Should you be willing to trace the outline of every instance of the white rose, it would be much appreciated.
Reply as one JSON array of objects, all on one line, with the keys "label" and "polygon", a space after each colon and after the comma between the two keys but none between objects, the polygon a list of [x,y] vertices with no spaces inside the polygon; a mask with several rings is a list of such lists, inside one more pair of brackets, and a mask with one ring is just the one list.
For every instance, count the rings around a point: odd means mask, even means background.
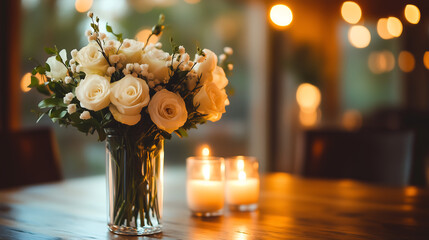
[{"label": "white rose", "polygon": [[217,65],[218,60],[216,54],[211,51],[212,50],[205,49],[202,51],[206,54],[205,60],[201,63],[197,63],[194,68],[194,69],[198,76],[202,75],[201,82],[204,83],[213,79],[212,73],[215,69]]},{"label": "white rose", "polygon": [[77,108],[76,105],[77,104],[69,104],[67,107],[67,111],[70,115],[71,114],[75,113]]},{"label": "white rose", "polygon": [[111,104],[109,108],[112,114],[117,121],[127,125],[135,125],[140,121],[141,117],[140,113],[143,107],[147,106],[149,102],[150,98],[149,92],[149,88],[146,82],[139,78],[134,77],[131,75],[126,75],[125,77],[118,81],[111,84],[111,90],[112,92],[110,96]]},{"label": "white rose", "polygon": [[140,63],[142,58],[142,54],[143,52],[142,50],[144,46],[144,43],[131,39],[124,39],[123,44],[118,52],[124,54],[126,58],[125,63]]},{"label": "white rose", "polygon": [[187,120],[188,114],[186,108],[185,102],[179,95],[164,89],[155,94],[149,104],[148,109],[150,116],[151,120],[161,129],[171,133],[176,130],[180,127],[184,125]]},{"label": "white rose", "polygon": [[75,90],[76,97],[80,101],[80,105],[85,108],[90,110],[97,111],[102,109],[108,106],[110,102],[110,82],[108,78],[93,74],[89,74],[91,75],[86,75],[85,79],[81,81]]},{"label": "white rose", "polygon": [[68,93],[64,96],[63,101],[65,104],[69,104],[73,99],[74,98],[74,94],[70,92],[71,93]]},{"label": "white rose", "polygon": [[217,65],[212,74],[213,79],[212,80],[216,85],[219,89],[224,89],[228,84],[228,80],[224,71],[223,68],[222,68],[218,66]]},{"label": "white rose", "polygon": [[109,65],[107,61],[102,54],[98,45],[94,42],[90,42],[89,44],[78,51],[74,60],[80,64],[80,70],[86,73],[87,74],[96,74],[104,76]]},{"label": "white rose", "polygon": [[80,114],[80,119],[85,120],[87,120],[91,118],[90,112],[89,111],[85,111]]},{"label": "white rose", "polygon": [[213,122],[218,121],[221,117],[225,110],[225,104],[227,100],[227,96],[224,89],[220,90],[214,82],[209,82],[205,84],[195,96],[193,100],[194,106],[198,106],[197,111],[203,114],[207,114],[207,119]]},{"label": "white rose", "polygon": [[160,79],[158,80],[162,81],[166,79],[169,79],[169,70],[167,64],[167,59],[169,56],[169,54],[161,50],[154,47],[153,44],[149,44],[147,48],[142,56],[142,62],[143,64],[147,64],[149,66],[148,71],[148,72],[153,74],[155,79]]},{"label": "white rose", "polygon": [[[49,66],[51,71],[47,72],[46,71],[46,76],[50,78],[54,81],[59,81],[64,80],[67,75],[67,69],[64,65],[64,64],[59,61],[56,60],[56,56],[52,56],[48,58],[46,62]],[[67,55],[65,50],[64,49],[59,52],[59,54],[64,62],[65,61],[67,60]]]}]

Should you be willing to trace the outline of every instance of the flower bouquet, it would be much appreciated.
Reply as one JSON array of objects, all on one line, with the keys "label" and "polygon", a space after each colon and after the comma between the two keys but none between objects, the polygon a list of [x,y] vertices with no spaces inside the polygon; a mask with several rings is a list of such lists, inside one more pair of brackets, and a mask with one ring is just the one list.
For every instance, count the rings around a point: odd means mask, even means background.
[{"label": "flower bouquet", "polygon": [[[88,45],[79,50],[73,49],[69,61],[65,50],[60,51],[55,47],[46,49],[47,53],[54,56],[48,58],[46,64],[34,68],[29,86],[48,96],[37,105],[42,110],[39,119],[47,114],[52,121],[64,126],[70,125],[87,134],[97,133],[99,141],[107,140],[106,147],[106,175],[108,190],[108,226],[111,231],[120,234],[140,235],[161,232],[161,227],[163,180],[163,145],[165,139],[170,139],[174,133],[181,137],[187,136],[188,130],[206,122],[219,120],[229,102],[225,88],[229,83],[225,73],[233,69],[227,58],[232,54],[232,48],[224,48],[225,52],[218,57],[211,50],[198,48],[193,62],[183,46],[176,45],[171,38],[172,53],[163,52],[161,43],[149,43],[152,36],[160,36],[164,28],[164,15],[160,16],[158,23],[154,26],[146,42],[141,42],[131,39],[124,39],[122,35],[113,31],[111,26],[106,23],[106,30],[113,40],[100,30],[100,19],[89,12],[91,29],[86,32],[89,41]],[[39,73],[43,81],[36,78]]]}]

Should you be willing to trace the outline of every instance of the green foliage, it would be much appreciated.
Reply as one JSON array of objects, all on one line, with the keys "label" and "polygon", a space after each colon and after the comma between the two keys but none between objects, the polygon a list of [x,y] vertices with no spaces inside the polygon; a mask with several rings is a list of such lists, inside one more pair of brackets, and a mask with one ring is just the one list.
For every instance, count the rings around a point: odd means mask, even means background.
[{"label": "green foliage", "polygon": [[[113,32],[113,30],[111,26],[106,23],[106,31],[110,33],[116,37],[118,41],[122,43],[123,41],[123,34],[121,33],[118,34]],[[98,33],[98,30],[97,31]]]},{"label": "green foliage", "polygon": [[[135,140],[144,142],[146,146],[153,146],[157,142],[166,139],[171,139],[172,134],[158,128],[152,121],[146,107],[141,110],[141,121],[132,126],[125,125],[115,120],[108,107],[98,111],[92,111],[81,107],[80,103],[77,98],[73,98],[70,104],[76,104],[76,111],[70,114],[68,111],[68,104],[64,103],[64,98],[67,93],[74,93],[79,81],[85,78],[85,72],[72,72],[70,67],[59,54],[59,49],[55,46],[52,48],[45,48],[46,52],[53,56],[67,68],[68,72],[68,76],[72,78],[72,82],[67,84],[61,81],[54,81],[45,75],[51,70],[48,64],[40,64],[33,69],[31,80],[29,87],[47,96],[47,98],[41,101],[38,106],[41,111],[35,111],[38,117],[37,122],[46,115],[54,122],[62,126],[74,126],[77,130],[87,134],[98,134],[99,141],[106,140],[106,132],[113,131],[126,135],[137,135],[141,137]],[[170,41],[172,49],[172,63],[169,69],[169,78],[167,82],[161,82],[156,85],[173,92],[179,94],[184,100],[188,114],[187,120],[183,126],[173,132],[180,137],[187,137],[189,129],[196,129],[198,124],[204,124],[207,120],[207,115],[197,112],[198,106],[194,106],[193,99],[202,86],[201,81],[201,76],[192,76],[193,78],[197,77],[194,89],[189,89],[187,81],[194,65],[190,68],[186,67],[187,70],[180,70],[182,62],[174,68],[174,61],[180,61],[179,46],[171,37]],[[154,35],[159,36],[164,29],[165,16],[161,14],[156,25],[152,28],[152,32],[148,38],[144,47],[148,44],[150,38]],[[110,66],[117,66],[110,63],[108,54],[104,51],[102,41],[98,37],[94,40],[98,45],[100,51]],[[110,25],[106,24],[106,31],[115,36],[118,41],[123,42],[123,37],[122,33],[115,33]],[[99,17],[94,18],[91,14],[92,23],[91,28],[98,34],[100,30],[99,23]],[[125,76],[121,70],[118,70],[111,75],[111,83],[119,80]],[[80,118],[81,114],[85,111],[89,111],[91,118],[84,120]],[[197,51],[199,55],[206,56],[201,48],[197,47]],[[150,91],[150,97],[157,93],[151,86]],[[228,62],[224,62],[222,67],[226,69]],[[42,84],[37,76],[41,76],[44,81]],[[154,149],[145,149],[150,152]],[[138,77],[148,80],[143,76]]]}]

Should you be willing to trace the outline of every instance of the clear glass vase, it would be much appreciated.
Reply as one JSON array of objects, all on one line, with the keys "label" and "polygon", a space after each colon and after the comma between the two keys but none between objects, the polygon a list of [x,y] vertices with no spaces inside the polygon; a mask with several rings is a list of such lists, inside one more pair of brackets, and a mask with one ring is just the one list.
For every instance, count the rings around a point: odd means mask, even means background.
[{"label": "clear glass vase", "polygon": [[106,166],[107,196],[108,202],[107,206],[109,230],[116,234],[131,235],[147,235],[161,232],[162,228],[161,221],[163,197],[163,183],[164,139],[146,139],[136,135],[123,135],[112,132],[108,132],[106,146]]}]

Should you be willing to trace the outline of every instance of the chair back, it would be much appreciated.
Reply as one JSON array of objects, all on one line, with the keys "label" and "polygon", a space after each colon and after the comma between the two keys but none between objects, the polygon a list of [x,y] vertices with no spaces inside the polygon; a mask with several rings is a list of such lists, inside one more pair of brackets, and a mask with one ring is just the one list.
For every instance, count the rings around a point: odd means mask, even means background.
[{"label": "chair back", "polygon": [[55,137],[52,130],[48,128],[39,128],[35,129],[0,133],[1,165],[0,170],[0,188],[5,188],[55,181],[61,180],[62,176]]},{"label": "chair back", "polygon": [[304,176],[327,178],[346,178],[382,184],[402,186],[409,183],[412,156],[413,140],[413,135],[411,131],[363,131],[351,132],[339,130],[310,130],[305,133],[304,166]]}]

